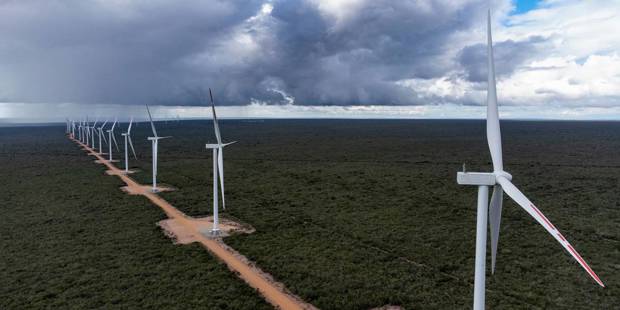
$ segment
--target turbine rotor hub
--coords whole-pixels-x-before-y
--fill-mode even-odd
[[[503,177],[510,181],[511,179],[512,181],[512,175],[502,170],[503,171],[494,171],[493,173],[496,177],[496,179],[500,177]]]

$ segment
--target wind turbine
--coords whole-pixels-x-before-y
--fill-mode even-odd
[[[488,38],[488,81],[486,130],[487,128],[487,139],[493,163],[493,173],[469,172],[457,172],[457,183],[461,185],[478,185],[477,222],[474,292],[474,310],[485,310],[485,289],[487,221],[488,214],[491,233],[492,265],[492,273],[494,273],[501,215],[503,191],[511,198],[551,234],[587,272],[600,286],[604,287],[603,283],[580,255],[571,245],[559,231],[543,214],[516,186],[511,183],[512,176],[503,170],[501,137],[497,101],[491,31],[490,14],[490,9],[488,15],[488,28],[487,32]],[[489,186],[494,186],[490,204],[487,209]]]
[[[86,146],[89,146],[90,142],[90,128],[88,118],[87,116],[86,125],[85,123],[86,139]]]
[[[224,182],[223,155],[223,147],[235,143],[236,141],[228,143],[222,143],[219,127],[216,114],[214,102],[211,89],[209,89],[213,118],[214,131],[217,140],[217,144],[206,144],[206,149],[212,149],[213,157],[213,226],[211,232],[214,236],[219,234],[219,230],[218,226],[219,222],[218,205],[218,174],[221,192],[223,209],[225,209]]]
[[[91,146],[94,151],[95,149],[95,137],[96,125],[98,121],[98,118],[93,124],[91,128]]]
[[[84,120],[82,120],[82,133],[81,131],[82,135],[82,142],[83,144],[86,140],[86,121]]]
[[[102,148],[102,139],[104,140],[106,144],[108,143],[106,140],[105,135],[103,131],[108,120],[106,120],[101,126],[97,128],[99,140],[99,151],[101,155],[105,154]]]
[[[163,137],[159,137],[157,134],[148,105],[146,105],[147,113],[148,113],[151,126],[153,134],[153,137],[146,138],[152,142],[152,192],[157,192],[156,182],[157,174],[157,166],[158,144],[158,140],[168,138],[170,138],[170,136]]]
[[[107,141],[109,148],[109,161],[112,162],[113,160],[112,143],[113,141],[117,149],[118,152],[119,150],[115,137],[114,133],[113,132],[117,122],[116,118],[111,128],[108,130],[107,131],[109,135],[108,142]]]
[[[125,154],[125,173],[129,173],[128,164],[128,142],[133,154],[135,159],[137,160],[137,158],[130,134],[131,129],[133,120],[133,116],[131,119],[128,127],[127,132],[121,134],[124,136],[124,142],[125,150],[124,148]]]
[[[79,121],[78,126],[78,139],[81,143],[82,139],[82,121]]]

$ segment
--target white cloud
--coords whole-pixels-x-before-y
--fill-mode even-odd
[[[506,41],[523,42],[533,37],[541,37],[545,39],[545,47],[539,49],[507,76],[498,78],[498,94],[501,105],[534,105],[544,108],[552,104],[562,104],[575,107],[620,106],[620,38],[616,32],[620,27],[620,2],[614,0],[606,1],[543,1],[538,8],[521,15],[507,16],[508,11],[494,14],[495,19],[493,34],[495,44]],[[457,69],[450,76],[426,80],[406,80],[400,82],[426,98],[434,98],[439,102],[459,102],[484,104],[486,82],[474,83],[461,79],[459,73]],[[481,20],[480,27],[468,34],[478,40],[463,39],[462,43],[473,44],[477,43],[486,44],[486,25]]]
[[[599,100],[592,100],[598,97],[615,105],[620,104],[620,58],[617,53],[620,49],[620,38],[616,32],[620,27],[620,2],[614,0],[608,1],[544,1],[541,5],[541,9],[534,10],[522,15],[510,16],[507,21],[508,27],[502,27],[498,32],[498,40],[520,40],[536,35],[550,38],[551,45],[543,50],[528,63],[519,68],[511,77],[501,82],[498,91],[512,102],[544,104],[550,100],[564,100],[579,101],[601,104]]]
[[[544,104],[552,100],[558,101],[565,100],[574,102],[582,100],[581,104],[620,105],[620,57],[616,53],[609,55],[590,55],[582,65],[569,57],[552,57],[536,62],[532,62],[530,66],[518,70],[509,78],[500,82],[498,87],[501,91],[502,97],[514,102],[525,104]],[[592,101],[596,98],[600,98],[608,102]]]

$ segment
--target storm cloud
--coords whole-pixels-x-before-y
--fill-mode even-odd
[[[494,44],[494,57],[497,77],[501,78],[505,76],[510,76],[521,65],[526,61],[536,58],[536,56],[544,46],[546,42],[545,38],[538,36],[534,36],[523,41],[517,42],[510,40]],[[475,44],[464,48],[459,54],[459,61],[464,70],[467,80],[475,82],[482,82],[487,80],[487,44]]]
[[[483,20],[486,1],[345,1],[340,6],[324,1],[4,1],[0,13],[1,57],[0,96],[11,101],[42,102],[197,104],[196,89],[216,88],[219,101],[228,104],[245,104],[255,101],[274,103],[319,104],[416,104],[416,92],[394,83],[402,79],[439,77],[452,70],[455,65],[454,57],[446,47],[458,31],[466,31]]]
[[[415,105],[445,103],[478,104],[474,95],[445,96],[445,91],[429,94],[437,83],[450,83],[454,87],[478,91],[483,89],[486,71],[485,25],[488,0],[391,1],[385,0],[309,0],[271,1],[265,0],[107,1],[99,0],[35,1],[0,1],[0,100],[15,102],[64,102],[108,104],[200,105],[201,95],[207,87],[213,88],[219,103],[229,105],[268,104],[325,105]],[[538,54],[548,48],[554,33],[497,37],[496,44],[497,67],[500,80],[522,73],[520,69],[531,65],[533,61],[545,59]],[[507,18],[512,7],[511,1],[492,1],[495,25]]]

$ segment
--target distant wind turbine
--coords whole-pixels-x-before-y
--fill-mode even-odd
[[[95,133],[97,129],[96,130],[96,125],[98,121],[98,119],[96,119],[91,128],[91,135],[92,139],[90,140],[92,141],[91,146],[94,151],[95,149]]]
[[[129,171],[128,166],[129,168],[128,160],[129,156],[128,155],[128,144],[130,146],[135,159],[137,160],[137,158],[130,134],[133,121],[133,117],[132,117],[128,126],[127,132],[120,134],[125,137],[124,138],[124,143],[125,149],[124,147],[125,157],[125,173],[129,173]]]
[[[119,150],[118,146],[114,133],[114,129],[117,122],[117,120],[116,118],[112,126],[109,130],[107,130],[109,136],[108,140],[109,152],[109,161],[112,162],[113,162],[113,158],[112,143],[113,141],[116,148],[118,152]]]
[[[89,124],[88,117],[86,118],[85,127],[85,133],[86,139],[85,144],[86,142],[86,146],[89,146],[90,140],[90,128]]]
[[[75,130],[76,126],[75,124],[75,120],[71,120],[71,136],[74,140],[75,138]]]
[[[99,153],[103,155],[104,154],[105,154],[102,148],[102,139],[106,144],[108,143],[106,140],[105,135],[103,131],[108,121],[107,119],[101,126],[97,128],[99,140]]]
[[[211,102],[214,130],[217,141],[217,144],[206,144],[206,149],[212,149],[213,157],[213,226],[211,232],[212,235],[218,235],[219,231],[218,196],[218,174],[219,178],[222,200],[222,206],[225,210],[224,181],[223,154],[223,147],[235,143],[236,141],[228,143],[222,143],[214,102],[211,90],[209,88],[209,94]]]
[[[157,192],[157,169],[158,147],[158,140],[168,138],[170,138],[170,136],[163,137],[159,137],[157,134],[150,111],[147,104],[146,107],[150,122],[153,135],[154,136],[146,138],[152,142],[152,192]]]
[[[487,138],[493,164],[493,173],[467,172],[457,172],[457,183],[463,185],[478,185],[477,225],[474,291],[474,310],[485,310],[485,289],[487,221],[488,214],[491,233],[492,273],[494,273],[499,233],[503,195],[504,191],[521,207],[551,234],[585,270],[600,286],[604,287],[603,283],[581,256],[571,245],[559,231],[528,198],[511,183],[512,176],[503,170],[502,150],[500,128],[497,100],[494,62],[493,57],[490,17],[490,9],[488,15],[488,82],[486,127],[487,131]],[[487,209],[489,185],[494,187],[491,202]]]

